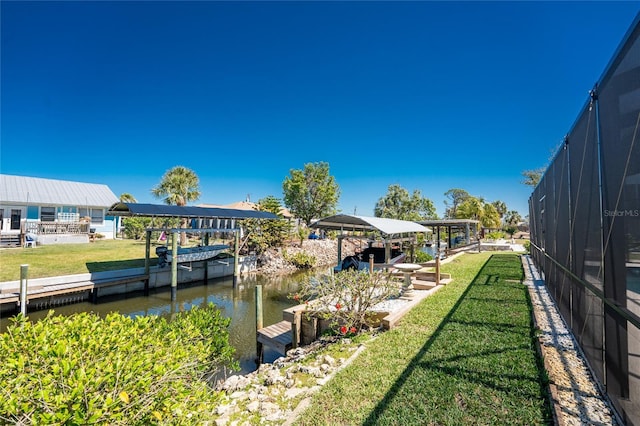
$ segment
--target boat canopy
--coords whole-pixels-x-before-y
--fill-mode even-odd
[[[155,217],[176,217],[197,219],[198,218],[241,219],[255,218],[256,219],[278,219],[277,215],[269,212],[249,210],[207,207],[167,205],[161,204],[129,203],[118,202],[112,205],[109,209],[106,214],[112,216],[132,216]]]
[[[339,214],[318,220],[310,225],[311,228],[315,228],[329,230],[350,231],[379,231],[382,235],[390,236],[408,233],[431,232],[430,229],[415,222],[395,219],[374,217]]]

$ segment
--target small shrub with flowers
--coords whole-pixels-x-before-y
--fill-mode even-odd
[[[377,314],[371,309],[383,301],[399,296],[400,288],[398,282],[389,273],[380,271],[369,272],[352,269],[342,271],[319,280],[312,277],[302,282],[297,293],[289,296],[295,300],[308,306],[304,315],[313,316],[330,321],[331,329],[334,333],[345,336],[351,336],[372,325],[372,320]]]

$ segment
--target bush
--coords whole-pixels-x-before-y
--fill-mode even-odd
[[[506,234],[504,232],[500,231],[492,231],[494,232],[490,232],[485,235],[485,238],[496,240],[500,239],[504,239],[506,236]]]
[[[4,355],[0,366],[0,424],[87,424],[94,423],[116,425],[177,424],[193,424],[210,419],[221,395],[208,387],[212,376],[222,366],[238,369],[237,363],[232,359],[234,351],[229,344],[227,328],[230,322],[212,305],[177,314],[171,323],[157,316],[130,318],[113,312],[103,319],[92,313],[83,313],[70,316],[54,316],[52,310],[46,318],[34,323],[20,316],[0,337],[0,352]]]
[[[290,295],[296,301],[307,304],[307,315],[314,315],[321,318],[331,320],[331,326],[334,333],[343,335],[355,333],[372,325],[371,321],[375,314],[372,310],[374,306],[383,301],[399,295],[400,291],[400,284],[388,272],[376,271],[372,272],[349,269],[326,277],[322,281],[312,277],[302,282],[297,293]]]
[[[284,251],[284,256],[286,260],[290,262],[294,265],[299,269],[309,269],[314,267],[316,263],[316,259],[314,256],[304,252],[299,252],[292,255],[288,255]]]
[[[415,258],[417,263],[425,263],[433,259],[433,256],[423,251],[419,250],[415,252]]]

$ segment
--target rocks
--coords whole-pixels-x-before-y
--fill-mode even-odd
[[[271,364],[262,364],[259,369],[244,376],[233,375],[217,386],[216,390],[225,391],[227,398],[221,402],[216,411],[219,416],[215,421],[217,426],[250,424],[248,418],[259,416],[262,424],[280,424],[284,421],[293,417],[293,413],[300,401],[319,389],[334,373],[347,364],[345,358],[336,359],[329,355],[321,355],[317,354],[322,348],[336,342],[337,338],[326,337],[307,346],[294,349],[288,352],[287,356],[278,358]],[[352,352],[351,358],[357,356],[357,352]]]
[[[552,401],[558,425],[617,425],[613,412],[605,398],[601,393],[587,365],[586,361],[580,352],[572,334],[567,327],[556,306],[549,294],[543,280],[538,275],[528,256],[522,256],[526,279],[525,283],[529,287],[536,324],[541,333],[539,339],[541,350],[549,378]]]
[[[293,242],[284,248],[271,249],[259,256],[258,261],[257,273],[270,274],[276,274],[291,273],[297,270],[296,266],[286,260],[284,253],[286,252],[287,256],[292,256],[300,252],[304,252],[309,255],[313,256],[316,260],[315,266],[317,267],[337,265],[338,260],[337,240],[307,240],[302,241],[302,247],[300,247],[300,241]],[[344,241],[342,249],[342,258],[355,254],[355,247],[351,244]]]

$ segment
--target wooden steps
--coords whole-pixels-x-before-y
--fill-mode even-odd
[[[261,328],[257,331],[258,355],[259,360],[262,361],[262,345],[267,345],[274,348],[280,353],[285,354],[292,346],[292,323],[283,319],[282,321],[266,327]]]
[[[5,234],[0,234],[0,247],[21,247],[21,235],[18,233],[3,233]]]

